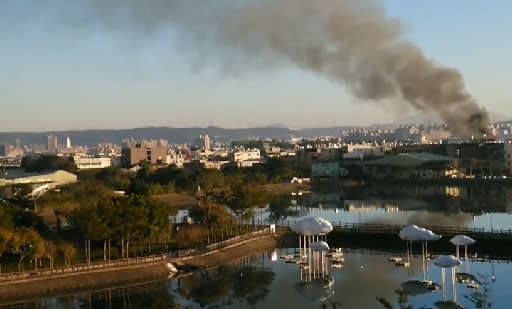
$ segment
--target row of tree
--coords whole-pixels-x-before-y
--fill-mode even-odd
[[[148,251],[151,252],[151,242],[158,242],[158,238],[163,235],[167,235],[168,223],[168,214],[165,208],[162,204],[148,196],[138,195],[132,195],[128,197],[104,197],[92,203],[87,204],[74,211],[69,215],[72,224],[80,233],[82,238],[85,242],[85,247],[86,259],[90,264],[91,256],[91,240],[96,241],[103,241],[103,258],[105,261],[110,260],[111,252],[112,242],[121,249],[121,258],[129,258],[130,246],[133,242],[147,242],[148,246]]]
[[[31,213],[23,210],[16,206],[4,204],[0,206],[0,260],[6,256],[18,258],[18,271],[24,271],[24,262],[28,260],[32,261],[36,270],[41,263],[42,259],[48,259],[50,267],[53,267],[53,262],[58,253],[62,253],[66,264],[70,264],[76,255],[76,250],[72,244],[64,241],[55,242],[47,240],[38,230],[42,230],[44,233],[43,225],[40,220]],[[0,274],[1,272],[1,262],[0,264]]]

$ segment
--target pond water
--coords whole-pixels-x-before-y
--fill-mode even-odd
[[[318,279],[308,283],[296,264],[288,263],[280,257],[293,253],[295,249],[283,249],[252,256],[230,263],[208,272],[198,272],[179,279],[173,278],[164,281],[117,289],[112,289],[91,293],[80,293],[59,298],[43,300],[36,303],[25,304],[24,308],[44,307],[49,308],[199,308],[370,308],[385,308],[376,298],[382,298],[396,308],[400,305],[410,305],[414,308],[438,308],[442,297],[442,290],[433,291],[414,288],[414,285],[404,285],[410,278],[423,279],[421,258],[416,257],[412,259],[410,268],[398,267],[389,260],[389,255],[381,252],[345,251],[343,268],[337,269],[328,269],[332,285]],[[465,308],[491,308],[477,305],[492,302],[492,308],[509,308],[509,288],[512,283],[512,268],[510,264],[497,261],[471,261],[467,263],[468,271],[476,276],[480,282],[479,288],[472,288],[460,283],[456,283],[457,302]],[[431,264],[427,279],[441,283],[441,269]],[[448,278],[448,299],[451,299],[451,284]],[[461,266],[464,272],[466,266]]]
[[[269,208],[259,209],[256,213],[256,220],[267,222],[279,219],[283,220],[295,221],[306,216],[319,216],[329,220],[334,223],[355,223],[414,224],[422,226],[446,226],[474,228],[482,228],[487,230],[512,229],[512,188],[505,185],[487,186],[400,186],[393,185],[385,186],[380,185],[348,190],[314,191],[300,195],[286,196],[272,199]]]
[[[81,293],[24,304],[23,308],[202,308],[386,308],[377,298],[390,303],[393,308],[406,308],[407,304],[414,308],[447,308],[438,303],[443,298],[442,290],[432,291],[418,290],[415,284],[402,284],[412,279],[422,280],[424,276],[420,257],[413,258],[410,268],[400,267],[389,261],[389,253],[356,250],[344,252],[344,263],[341,269],[329,269],[332,285],[324,289],[326,282],[318,280],[312,284],[306,283],[300,269],[293,263],[287,263],[279,257],[295,253],[284,249],[257,255],[227,264],[214,270],[192,274],[186,277],[122,288],[115,288],[95,292]],[[487,229],[512,229],[512,189],[504,185],[458,186],[432,186],[382,185],[346,190],[332,190],[314,191],[308,194],[284,196],[273,199],[267,208],[258,209],[255,220],[268,223],[277,219],[295,221],[306,216],[321,216],[335,223],[359,223],[416,224],[422,226],[454,226]],[[466,308],[491,308],[487,305],[492,302],[492,308],[511,308],[509,292],[512,283],[512,266],[505,261],[472,260],[462,266],[462,271],[468,270],[480,283],[479,288],[471,288],[464,284],[456,283],[457,301]],[[441,269],[431,264],[425,277],[441,284]],[[448,298],[452,297],[451,286],[447,286]]]

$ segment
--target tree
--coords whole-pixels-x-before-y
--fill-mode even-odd
[[[26,257],[33,258],[35,263],[35,270],[37,273],[37,267],[39,259],[44,256],[45,248],[45,240],[40,236],[38,232],[31,228],[19,228],[14,235],[12,248],[14,253],[19,255],[19,259],[18,268],[20,272],[24,272],[23,262]]]
[[[0,275],[1,273],[1,259],[3,255],[11,250],[14,244],[14,236],[12,232],[12,231],[2,228],[0,228]]]
[[[297,173],[294,166],[294,162],[292,159],[284,158],[269,158],[264,166],[267,175],[269,180],[276,183],[288,181],[294,177],[295,177]]]
[[[58,250],[62,252],[64,256],[64,264],[67,268],[72,262],[72,261],[76,256],[77,250],[76,252],[76,247],[72,244],[68,242],[60,242],[58,246]]]
[[[200,187],[201,191],[206,195],[211,195],[215,190],[223,188],[225,183],[223,174],[217,170],[206,170],[198,176],[197,182]]]
[[[106,232],[107,227],[106,222],[99,212],[97,205],[84,205],[75,211],[72,216],[72,220],[74,224],[79,231],[83,233],[85,246],[85,257],[88,264],[91,260],[91,240],[97,240],[104,239]]]
[[[76,173],[77,169],[72,157],[63,157],[52,155],[43,155],[37,158],[27,156],[22,159],[21,163],[21,167],[25,169],[26,172],[41,172],[47,170],[64,170],[72,173]]]
[[[149,226],[147,218],[148,214],[148,210],[143,203],[143,197],[136,195],[134,195],[127,199],[120,200],[118,213],[120,222],[120,228],[119,230],[121,239],[122,253],[123,258],[129,256],[130,241],[138,239],[137,238],[144,235],[144,231],[147,231]]]
[[[258,206],[262,206],[268,203],[268,195],[266,190],[262,187],[256,187],[245,185],[237,185],[232,189],[232,193],[228,200],[228,205],[237,215],[246,218],[250,218],[253,214],[254,208]]]
[[[195,223],[202,224],[206,225],[209,229],[222,226],[230,222],[230,216],[226,208],[222,205],[220,205],[211,201],[205,201],[207,202],[200,203],[190,208],[189,213],[191,217]]]

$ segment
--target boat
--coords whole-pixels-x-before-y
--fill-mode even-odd
[[[391,262],[396,262],[394,263],[398,262],[401,262],[402,260],[402,258],[400,257],[389,257],[388,261],[389,260]]]

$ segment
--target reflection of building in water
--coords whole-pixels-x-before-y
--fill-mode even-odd
[[[349,212],[371,212],[378,211],[380,207],[376,204],[372,202],[363,200],[359,201],[352,200],[350,201],[345,201],[345,210]]]
[[[324,207],[338,207],[343,205],[342,199],[342,195],[340,191],[318,192],[313,191],[311,195],[311,200],[313,205],[316,206],[321,203]]]
[[[394,205],[386,204],[385,206],[384,204],[384,209],[386,213],[397,212],[401,211],[400,210],[399,206],[398,205]]]
[[[461,189],[460,187],[446,186],[445,189],[445,195],[451,197],[457,197],[457,198],[461,196]]]

